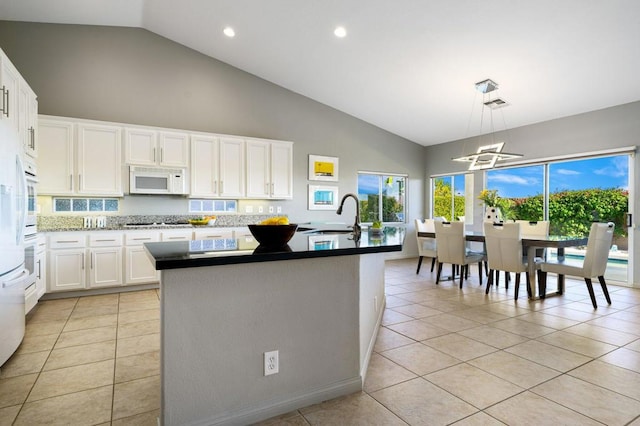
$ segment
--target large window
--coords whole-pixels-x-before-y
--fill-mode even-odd
[[[360,204],[360,221],[364,223],[370,223],[374,221],[381,221],[387,223],[404,223],[406,218],[406,187],[407,177],[404,175],[398,175],[382,174],[367,172],[360,172],[358,175],[358,196]]]
[[[529,166],[505,169],[499,169],[487,171],[486,175],[487,183],[487,189],[492,190],[497,190],[500,197],[510,199],[512,208],[502,213],[508,219],[517,219],[534,221],[539,220],[544,220],[545,215],[544,211],[545,166],[541,165]]]
[[[466,199],[465,194],[465,175],[454,175],[450,176],[443,176],[432,179],[433,209],[433,217],[444,217],[447,221],[458,220],[464,220],[466,212],[465,203]]]

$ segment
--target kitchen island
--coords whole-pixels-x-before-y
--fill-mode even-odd
[[[285,248],[265,249],[251,239],[199,240],[144,244],[161,276],[161,381],[162,385],[161,418],[163,425],[206,424],[248,424],[299,408],[361,390],[384,307],[384,252],[401,251],[404,238],[404,228],[386,228],[381,235],[364,231],[358,240],[351,234],[307,232],[297,232]],[[265,375],[265,352],[278,351],[277,374]]]

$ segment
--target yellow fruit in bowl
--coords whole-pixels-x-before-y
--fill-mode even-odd
[[[288,217],[279,217],[277,223],[279,225],[287,225],[289,224],[289,220]]]

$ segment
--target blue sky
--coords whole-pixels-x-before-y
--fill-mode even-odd
[[[550,165],[550,192],[594,188],[601,188],[605,189],[614,188],[628,189],[628,155],[561,162],[555,162]],[[498,189],[501,196],[506,197],[525,197],[543,193],[543,166],[538,165],[509,169],[499,169],[487,171],[487,188],[492,189]]]

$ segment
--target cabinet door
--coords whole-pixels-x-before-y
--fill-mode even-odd
[[[19,132],[18,111],[19,83],[21,76],[13,65],[5,55],[0,50],[0,87],[1,91],[0,102],[0,120],[7,120],[14,131]]]
[[[156,152],[157,140],[157,132],[153,130],[138,128],[125,128],[125,162],[128,164],[143,165],[147,165],[151,166],[156,165],[156,157],[158,153]]]
[[[27,137],[26,154],[36,159],[38,153],[38,135],[39,137],[38,128],[38,102],[35,93],[31,92],[28,99],[27,112],[27,131],[28,135]]]
[[[189,153],[189,136],[185,133],[161,132],[159,134],[159,147],[160,151],[159,156],[159,164],[163,166],[178,167],[188,167]]]
[[[38,252],[36,256],[36,282],[37,300],[46,292],[47,272],[47,260],[46,251],[43,250]]]
[[[247,172],[246,189],[246,196],[249,198],[269,198],[272,184],[270,180],[270,142],[249,140],[246,143],[246,168]]]
[[[90,287],[97,287],[118,286],[123,284],[122,277],[122,247],[106,247],[104,248],[96,248],[89,251],[90,255],[89,264],[89,281]]]
[[[271,142],[271,163],[270,167],[271,173],[271,190],[270,194],[271,198],[286,199],[291,199],[293,196],[293,144],[289,142]]]
[[[143,246],[132,246],[128,247],[125,247],[125,281],[127,285],[134,284],[150,283],[159,282],[159,272],[156,271]]]
[[[219,184],[221,197],[244,197],[245,193],[245,185],[244,181],[245,169],[245,143],[243,139],[226,137],[219,138],[220,170],[220,180]]]
[[[190,170],[191,182],[191,188],[190,195],[200,197],[210,197],[219,195],[218,186],[219,186],[218,149],[218,142],[216,138],[212,136],[200,135],[191,135],[191,166]]]
[[[70,290],[85,289],[85,277],[86,273],[85,266],[85,249],[69,249],[67,250],[53,250],[49,251],[48,291],[52,292]]]
[[[121,131],[119,127],[88,124],[78,124],[77,162],[78,166],[78,193],[94,195],[105,195],[122,196]]]
[[[40,156],[43,160],[38,162],[38,174],[39,182],[37,188],[39,194],[46,195],[68,195],[73,193],[75,188],[74,182],[73,151],[73,124],[69,122],[41,119],[38,126],[39,132],[39,150]]]

